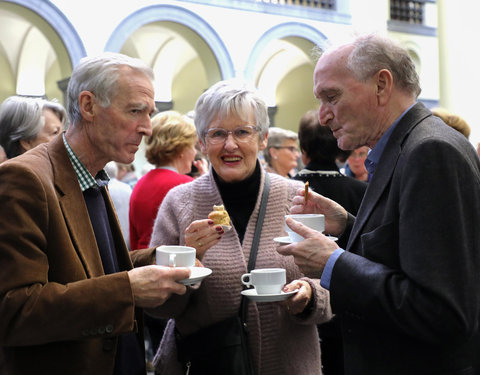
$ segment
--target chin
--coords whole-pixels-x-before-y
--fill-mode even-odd
[[[135,154],[131,154],[133,155],[129,155],[122,157],[118,158],[118,160],[114,160],[122,164],[132,164],[135,159]]]

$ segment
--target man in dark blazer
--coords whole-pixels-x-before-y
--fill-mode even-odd
[[[154,112],[153,71],[141,61],[118,54],[105,54],[98,57],[83,59],[73,71],[68,88],[70,125],[66,133],[0,166],[0,373],[12,375],[31,374],[146,374],[142,330],[142,308],[159,306],[174,293],[183,295],[186,287],[175,281],[190,276],[187,269],[171,269],[154,265],[154,248],[132,253],[131,260],[106,186],[107,178],[102,168],[109,160],[131,164],[143,136],[151,134],[150,115]]]
[[[372,177],[355,220],[337,203],[311,192],[305,205],[302,191],[294,199],[293,213],[322,212],[326,217],[326,232],[349,237],[346,251],[323,235],[289,219],[286,224],[306,238],[302,242],[281,247],[279,253],[294,256],[297,263],[306,274],[320,276],[322,285],[330,291],[333,312],[340,318],[343,336],[345,373],[358,375],[419,374],[475,374],[474,361],[480,352],[477,342],[480,304],[480,164],[474,149],[462,135],[445,124],[416,100],[420,90],[414,64],[406,51],[388,39],[373,35],[359,37],[353,42],[328,51],[319,58],[314,75],[314,92],[320,103],[319,117],[322,124],[331,127],[341,149],[352,149],[365,144],[372,148],[366,163]]]

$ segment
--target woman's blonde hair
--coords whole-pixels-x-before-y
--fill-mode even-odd
[[[155,115],[152,119],[152,135],[145,138],[146,146],[146,157],[148,162],[156,166],[161,166],[169,164],[173,160],[187,147],[194,146],[197,141],[196,129],[192,119],[175,111],[166,111]]]
[[[469,125],[463,118],[456,114],[450,112],[444,108],[439,107],[432,109],[432,113],[436,116],[440,118],[448,125],[462,134],[468,139],[470,135],[471,129]]]

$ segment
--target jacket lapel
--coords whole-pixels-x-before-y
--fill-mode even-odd
[[[350,251],[376,206],[382,194],[388,185],[391,179],[398,159],[401,153],[403,143],[407,139],[409,134],[422,120],[431,115],[431,113],[422,103],[418,102],[406,113],[397,125],[389,139],[366,191],[360,207],[346,248]]]
[[[103,275],[104,273],[102,264],[93,230],[82,192],[79,185],[78,180],[64,145],[62,136],[58,136],[48,144],[48,152],[53,167],[54,181],[60,206],[74,247],[85,268],[88,277],[93,277]]]

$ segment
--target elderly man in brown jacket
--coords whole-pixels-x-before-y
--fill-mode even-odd
[[[67,132],[25,154],[3,163],[0,168],[0,326],[0,373],[5,374],[146,374],[142,333],[141,308],[159,306],[174,293],[183,294],[187,288],[176,281],[190,276],[187,268],[171,269],[154,265],[154,248],[132,253],[130,259],[106,185],[108,178],[102,169],[109,160],[131,164],[142,137],[151,133],[150,115],[154,112],[153,73],[142,61],[117,54],[105,54],[98,57],[83,59],[73,72],[68,89],[70,126]]]

